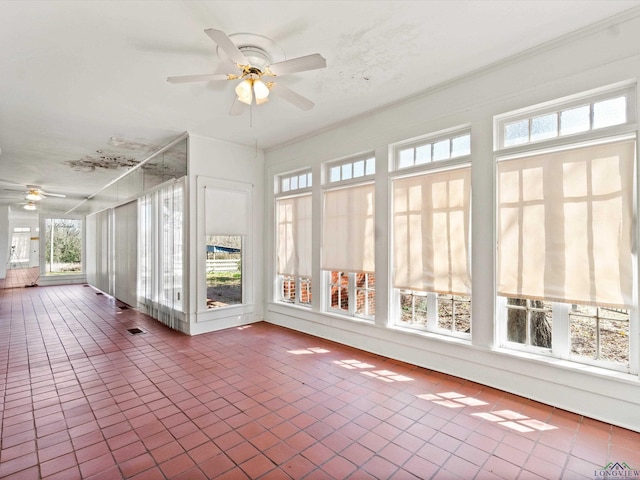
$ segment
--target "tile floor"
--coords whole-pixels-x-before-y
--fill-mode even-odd
[[[255,479],[509,479],[594,478],[594,472],[612,461],[640,468],[640,434],[635,433],[463,380],[429,371],[264,323],[193,337],[174,332],[136,311],[118,307],[112,298],[98,294],[92,287],[72,286],[0,290],[0,406],[1,416],[0,479],[40,479]],[[145,331],[134,336],[126,331],[134,327]]]

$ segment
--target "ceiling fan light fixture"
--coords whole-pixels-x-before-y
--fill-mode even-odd
[[[42,200],[43,196],[36,190],[29,190],[26,195],[25,199],[31,201],[38,201]]]
[[[260,104],[265,103],[268,99],[269,93],[269,89],[265,83],[260,80],[254,80],[253,87],[254,91],[256,100],[256,104]]]
[[[22,207],[26,210],[33,211],[37,209],[37,208],[36,204],[31,201],[30,201]]]
[[[253,97],[252,90],[252,80],[248,79],[245,79],[236,86],[235,91],[237,95],[238,100],[246,104],[251,105]]]

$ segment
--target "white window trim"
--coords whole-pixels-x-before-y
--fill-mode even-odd
[[[428,144],[434,144],[446,140],[451,140],[462,136],[469,135],[471,140],[471,129],[470,125],[464,125],[451,128],[432,133],[409,140],[397,143],[390,146],[391,152],[391,160],[390,168],[391,172],[402,173],[418,172],[427,169],[437,169],[471,162],[471,154],[452,157],[442,160],[431,160],[427,163],[405,167],[399,167],[400,156],[400,152],[407,149],[415,149]]]
[[[342,272],[347,274],[348,278],[347,292],[349,301],[347,310],[332,307],[330,289],[331,285],[330,280],[331,271],[323,270],[323,275],[324,279],[323,283],[325,290],[327,290],[325,297],[325,312],[340,316],[341,317],[351,319],[357,319],[372,322],[375,320],[375,315],[364,315],[356,312],[356,305],[357,301],[356,290],[356,275],[359,273],[368,273],[366,272]],[[371,289],[361,289],[366,291],[373,290],[375,293],[375,288]]]
[[[375,151],[354,156],[342,159],[326,162],[323,167],[324,176],[323,187],[325,189],[329,189],[340,186],[349,186],[368,182],[375,178],[375,172],[371,174],[366,174],[366,164],[367,160],[373,159],[375,168]],[[360,161],[365,161],[365,175],[354,177],[353,176],[349,179],[342,179],[335,181],[331,181],[330,174],[331,169],[337,167],[342,167],[343,165],[352,164],[352,165]]]
[[[308,185],[303,188],[290,189],[283,192],[282,185],[284,180],[289,179],[303,175],[310,175],[313,183],[313,176],[311,167],[301,170],[275,175],[274,198],[278,198],[298,195],[311,192],[314,185]]]
[[[593,139],[604,138],[630,131],[636,131],[637,116],[636,107],[636,83],[625,83],[589,91],[529,107],[494,116],[494,151],[509,152],[534,148],[543,145],[562,145],[568,143],[577,138],[586,138]],[[537,140],[511,146],[504,146],[504,129],[505,125],[581,106],[591,105],[604,100],[616,98],[620,96],[627,96],[627,121],[623,124],[589,130],[572,134],[560,135],[552,138]],[[590,118],[590,125],[594,119]]]

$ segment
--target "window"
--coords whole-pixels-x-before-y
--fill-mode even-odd
[[[449,134],[434,136],[429,137],[429,141],[422,141],[418,143],[400,147],[395,150],[395,168],[400,169],[453,159],[470,155],[470,133],[466,131]]]
[[[204,193],[206,266],[204,270],[206,290],[206,309],[216,309],[230,307],[247,303],[245,283],[245,255],[244,246],[246,237],[249,233],[250,190],[247,185],[221,184],[222,189],[212,186],[205,186]]]
[[[82,220],[70,218],[45,218],[45,274],[73,274],[82,272]]]
[[[242,303],[242,256],[243,238],[239,235],[207,235],[206,240],[207,255],[206,268],[207,308],[217,308]]]
[[[525,348],[539,353],[620,370],[629,370],[630,349],[638,347],[629,337],[630,325],[637,316],[633,301],[634,281],[632,242],[634,227],[633,209],[636,140],[624,125],[631,116],[625,96],[616,92],[610,97],[585,98],[565,108],[561,106],[548,115],[549,131],[548,139],[571,134],[571,139],[547,149],[498,158],[497,170],[498,216],[498,281],[500,326],[503,345],[510,348]],[[520,140],[532,143],[531,128],[540,116],[531,115],[522,125]],[[594,136],[593,129],[621,125],[607,137]],[[518,122],[503,121],[506,130]],[[516,137],[506,136],[505,146]]]
[[[327,174],[328,183],[333,183],[365,177],[375,175],[375,158],[372,156],[366,156],[366,157],[337,162],[333,162],[328,165],[328,176]]]
[[[336,188],[325,189],[324,194],[322,254],[322,268],[325,272],[325,284],[328,290],[326,307],[328,311],[370,319],[375,315],[375,262],[374,205],[375,187],[373,183],[353,183],[348,181],[354,178],[364,178],[374,173],[374,157],[360,157],[355,159],[327,165],[328,183],[333,186],[339,180],[344,182]]]
[[[305,170],[305,171],[292,174],[283,175],[279,176],[279,193],[285,193],[300,190],[312,187],[312,174],[310,170]]]
[[[396,176],[392,183],[393,215],[393,258],[394,316],[396,325],[427,330],[444,334],[469,338],[471,329],[470,224],[470,193],[471,169],[469,164],[470,144],[470,133],[464,130],[433,135],[419,143],[399,146],[395,150],[396,170],[422,165],[422,169],[410,176]]]
[[[138,202],[138,295],[139,305],[143,311],[171,328],[177,328],[183,309],[183,262],[184,248],[184,189],[182,180],[161,188],[140,198]]]
[[[552,106],[538,109],[527,109],[524,114],[518,115],[507,114],[504,118],[498,117],[499,148],[505,148],[595,131],[632,122],[634,117],[632,105],[634,101],[634,90],[629,87],[588,97],[556,103]]]
[[[310,193],[302,195],[276,199],[277,245],[277,261],[278,291],[276,300],[282,302],[310,306],[311,302],[311,271],[312,211],[312,198]]]

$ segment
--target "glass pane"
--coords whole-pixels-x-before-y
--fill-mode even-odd
[[[456,137],[452,139],[452,148],[451,157],[455,157],[462,156],[470,154],[470,135],[468,134],[462,136]]]
[[[454,296],[455,320],[455,331],[462,333],[471,333],[471,304],[470,297],[464,296]]]
[[[312,185],[312,173],[308,173],[307,176],[307,186],[311,187]]]
[[[334,166],[330,168],[330,182],[335,182],[340,180],[340,170],[341,172],[340,166]]]
[[[590,121],[589,117],[590,113],[590,105],[584,106],[562,111],[560,114],[560,134],[564,135],[588,131],[590,127]]]
[[[282,181],[282,192],[286,192],[290,190],[290,185],[289,178],[283,178]]]
[[[370,158],[366,160],[366,175],[370,175],[375,174],[375,158]]]
[[[291,190],[295,190],[299,188],[298,185],[298,177],[296,176],[292,177],[291,178]]]
[[[289,303],[294,303],[295,299],[295,277],[286,276],[282,278],[282,301]]]
[[[594,103],[593,105],[594,111],[593,128],[600,128],[626,123],[626,97],[622,96],[617,98]]]
[[[536,141],[556,137],[558,134],[558,117],[556,112],[551,114],[533,118],[531,124],[531,141]]]
[[[352,177],[352,164],[350,163],[346,163],[348,164],[343,164],[341,167],[341,179],[344,180],[351,179]]]
[[[364,176],[365,164],[364,160],[359,160],[361,161],[356,161],[353,165],[353,174],[354,178]]]
[[[508,341],[526,344],[526,325],[527,311],[524,310],[508,308],[507,329],[507,337]]]
[[[436,142],[433,146],[433,160],[435,161],[442,160],[450,158],[450,141],[451,140],[447,139],[442,141]]]
[[[207,236],[206,271],[207,293],[207,308],[218,308],[242,303],[242,235],[226,235],[224,236]],[[295,295],[295,284],[293,290]]]
[[[551,348],[552,333],[551,324],[551,312],[532,310],[530,313],[530,344],[534,346],[546,348]],[[531,301],[531,307],[537,309],[543,309],[544,307],[543,302],[539,301]]]
[[[405,168],[414,165],[414,150],[412,147],[411,149],[407,149],[399,151],[399,159],[398,168]]]
[[[416,148],[416,155],[415,164],[423,164],[431,162],[431,144],[427,144]]]
[[[348,311],[349,300],[348,297],[348,274],[344,272],[331,271],[330,276],[330,304],[331,308]]]
[[[414,322],[422,325],[426,325],[427,321],[427,313],[428,309],[427,300],[427,296],[414,295]]]
[[[618,321],[602,318],[599,323],[600,327],[601,359],[617,363],[625,364],[629,364],[629,322],[625,321]]]
[[[570,326],[571,346],[571,353],[593,359],[597,358],[597,350],[596,319],[591,317],[587,317],[579,315],[569,315]]]
[[[302,278],[301,281],[300,303],[306,304],[310,304],[312,299],[311,288],[311,278]]]
[[[298,176],[299,179],[298,184],[300,189],[308,187],[307,186],[307,175],[305,174]]]
[[[438,327],[451,331],[453,328],[453,299],[451,295],[447,295],[439,294],[437,299],[438,303]]]
[[[414,296],[410,294],[400,294],[400,321],[408,323],[414,323],[413,308],[413,302]]]
[[[504,125],[504,146],[511,146],[526,143],[529,141],[529,125],[528,118],[520,121]]]

